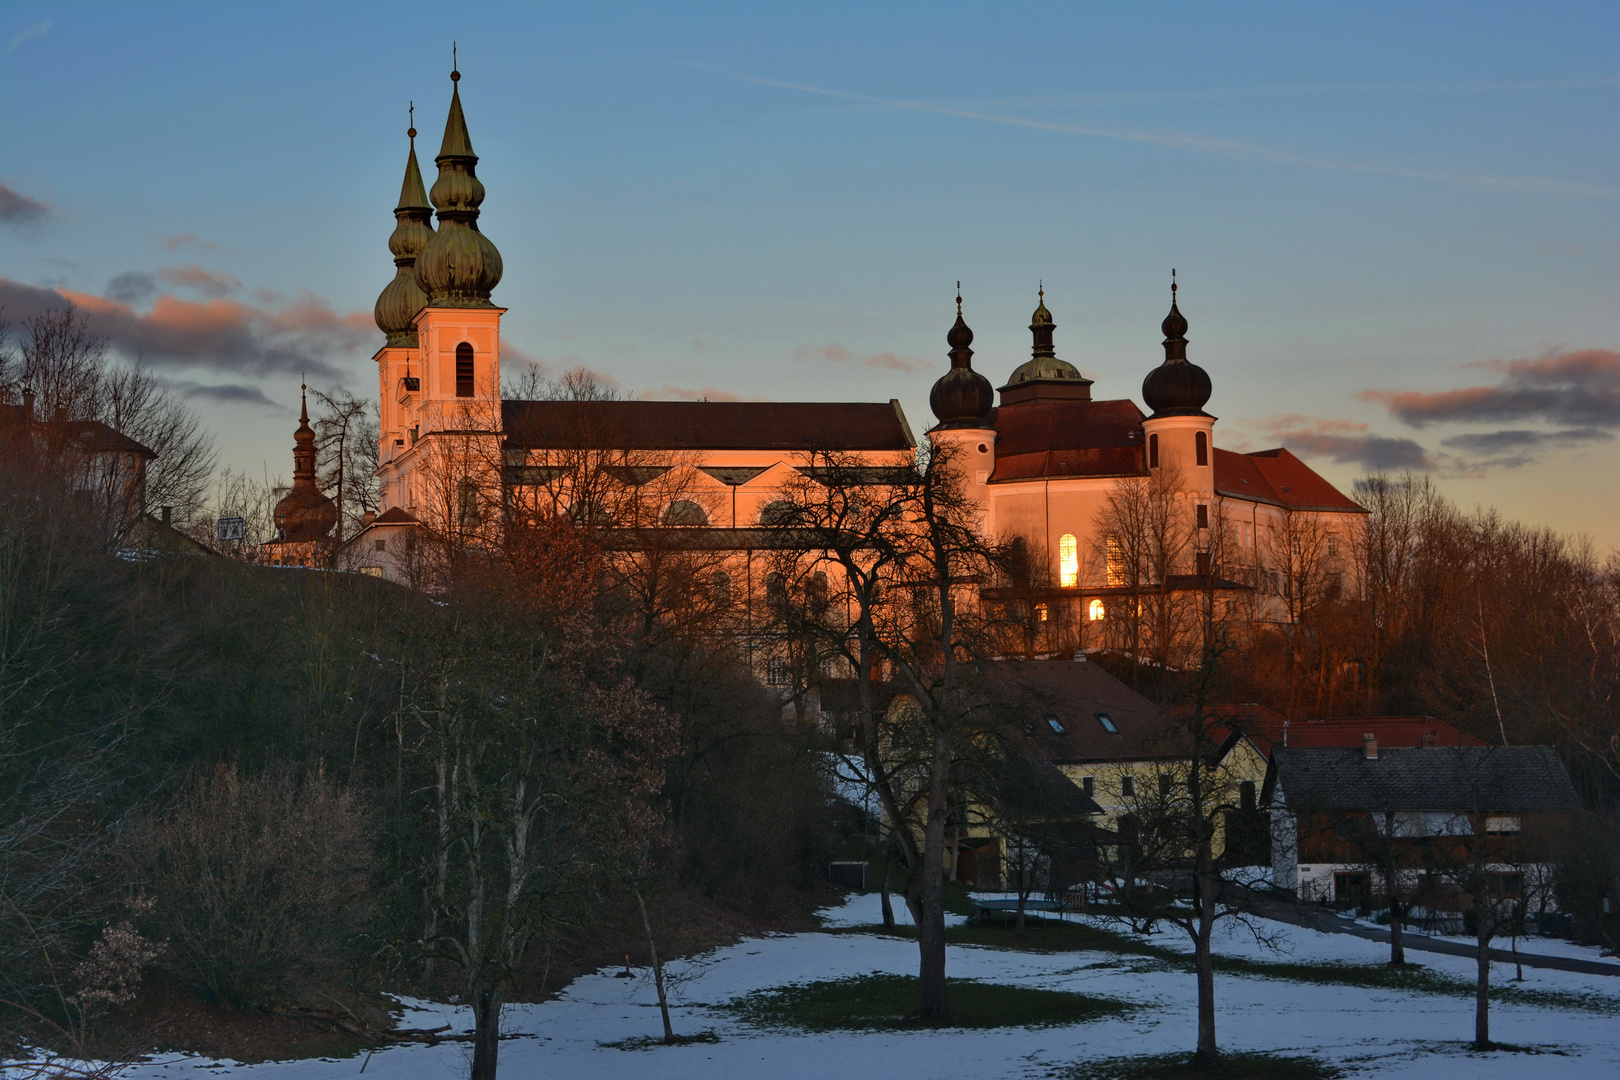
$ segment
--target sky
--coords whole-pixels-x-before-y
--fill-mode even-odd
[[[958,279],[980,369],[998,387],[1028,353],[1038,283],[1057,322],[1057,352],[1095,382],[1094,397],[1141,399],[1141,380],[1157,362],[1174,267],[1193,360],[1211,373],[1217,444],[1242,451],[1286,445],[1343,488],[1370,470],[1427,472],[1456,502],[1620,546],[1620,5],[1590,4],[720,5],[80,4],[13,2],[0,6],[0,302],[14,323],[38,307],[77,302],[125,358],[139,358],[188,397],[217,438],[222,463],[254,475],[288,475],[299,380],[375,396],[373,303],[394,272],[388,251],[413,101],[428,184],[449,100],[452,40],[485,199],[480,226],[503,253],[504,367],[587,368],[642,397],[900,401],[918,435],[932,423],[926,393],[944,369]]]

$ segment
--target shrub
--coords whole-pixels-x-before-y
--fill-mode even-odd
[[[242,778],[234,768],[219,767],[204,777],[165,814],[146,825],[137,844],[141,872],[154,903],[148,922],[157,938],[166,941],[165,964],[183,982],[210,999],[240,1010],[263,1006],[305,984],[328,980],[345,970],[352,933],[363,919],[368,881],[373,863],[368,823],[354,795],[320,777],[299,777],[288,767],[274,766],[256,778]]]

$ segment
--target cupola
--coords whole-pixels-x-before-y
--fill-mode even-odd
[[[930,406],[942,427],[981,427],[994,402],[994,393],[988,380],[971,368],[973,333],[963,319],[961,295],[958,291],[956,322],[947,334],[947,342],[951,347],[949,354],[951,369],[940,377],[931,389]]]
[[[1155,416],[1200,413],[1212,394],[1212,385],[1209,374],[1186,358],[1188,322],[1179,311],[1176,300],[1177,286],[1172,272],[1172,306],[1161,327],[1164,334],[1165,360],[1147,375],[1143,384],[1143,400]]]
[[[440,173],[429,194],[438,214],[439,227],[422,250],[415,263],[415,279],[430,307],[493,308],[490,295],[502,277],[503,265],[498,249],[478,229],[479,208],[486,191],[474,173],[478,159],[472,149],[459,95],[459,70],[450,73],[454,89],[441,149],[435,161]]]
[[[431,222],[433,211],[428,201],[414,148],[415,129],[413,124],[408,130],[410,146],[399,202],[394,212],[396,226],[388,242],[396,267],[396,276],[381,293],[376,303],[374,314],[377,325],[387,336],[387,346],[415,348],[418,344],[414,319],[427,303],[427,297],[415,278],[415,264],[421,252],[435,234]]]
[[[1005,405],[1041,398],[1089,400],[1092,381],[1084,378],[1074,366],[1056,357],[1054,342],[1055,321],[1044,303],[1044,286],[1038,290],[1039,301],[1029,328],[1033,335],[1032,358],[1014,370],[1006,385],[1001,388],[1001,403]]]
[[[281,540],[289,542],[324,540],[338,520],[338,509],[333,500],[320,491],[316,479],[316,436],[309,424],[306,401],[301,388],[301,410],[300,423],[295,433],[294,457],[295,461],[293,488],[274,506],[273,519]]]

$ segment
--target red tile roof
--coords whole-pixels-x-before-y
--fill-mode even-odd
[[[1082,400],[1036,400],[997,408],[989,414],[986,423],[997,431],[995,468],[990,483],[1048,477],[1146,475],[1141,411],[1129,400],[1096,401]]]
[[[690,450],[909,450],[915,445],[897,402],[870,403],[658,401],[504,401],[501,409],[507,447],[534,449],[602,446],[631,449]]]
[[[1227,734],[1236,733],[1247,735],[1259,750],[1269,756],[1278,748],[1360,748],[1365,734],[1373,734],[1381,748],[1417,748],[1423,746],[1425,735],[1432,736],[1435,745],[1454,747],[1485,746],[1484,742],[1434,718],[1419,716],[1385,717],[1345,717],[1314,719],[1291,719],[1258,703],[1213,705],[1205,711],[1218,721]],[[1172,715],[1185,718],[1191,711],[1189,706],[1181,705],[1169,710]]]
[[[1273,504],[1293,509],[1321,510],[1365,513],[1364,509],[1341,493],[1296,456],[1283,448],[1241,454],[1215,447],[1214,467],[1217,492],[1228,496]]]

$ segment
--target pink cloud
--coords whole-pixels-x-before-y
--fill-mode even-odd
[[[241,290],[241,282],[230,275],[211,271],[198,264],[159,269],[158,276],[171,285],[190,288],[208,297],[222,297]]]
[[[800,362],[821,362],[841,364],[853,361],[868,367],[906,372],[913,372],[925,369],[928,365],[924,361],[901,357],[892,352],[883,352],[858,359],[848,348],[839,342],[826,345],[800,345],[792,350],[793,359]]]
[[[1436,392],[1372,390],[1361,393],[1362,400],[1382,404],[1393,416],[1416,428],[1432,423],[1465,422],[1539,421],[1570,426],[1620,427],[1620,353],[1602,348],[1570,351],[1554,351],[1536,358],[1487,361],[1467,366],[1500,372],[1503,376],[1495,385],[1467,387]]]

